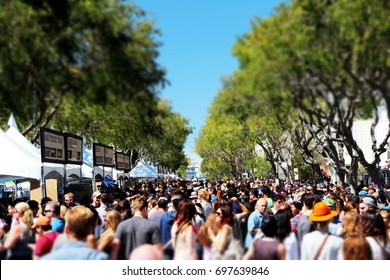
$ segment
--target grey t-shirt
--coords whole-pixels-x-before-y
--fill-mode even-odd
[[[118,259],[123,260],[128,260],[131,253],[135,248],[141,245],[146,244],[159,244],[161,239],[160,230],[157,224],[147,219],[135,216],[120,223],[119,224],[116,231],[115,237],[121,241],[120,250],[119,249]]]

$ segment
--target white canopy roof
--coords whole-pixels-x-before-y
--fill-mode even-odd
[[[39,159],[31,153],[13,141],[5,132],[0,129],[0,176],[14,176],[30,178],[40,180],[41,176],[41,163]]]
[[[138,162],[136,166],[130,171],[129,176],[135,178],[156,178],[158,177],[158,173],[149,165],[145,163],[139,162]]]

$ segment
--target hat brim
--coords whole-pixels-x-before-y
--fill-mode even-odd
[[[315,222],[320,222],[327,221],[331,219],[337,215],[337,211],[332,210],[329,214],[320,216],[317,216],[313,213],[312,212],[309,216],[309,220]]]

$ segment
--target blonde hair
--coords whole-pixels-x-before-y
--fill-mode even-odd
[[[65,194],[64,197],[66,198],[70,198],[74,199],[74,194],[71,192],[69,192]]]
[[[198,192],[198,196],[200,200],[207,200],[208,202],[209,198],[209,195],[208,190],[204,189],[199,189]]]
[[[119,211],[115,210],[108,210],[105,218],[107,222],[107,226],[115,231],[118,225],[122,220],[122,217]]]
[[[66,227],[69,230],[71,235],[78,239],[85,239],[88,235],[92,233],[95,224],[94,215],[92,211],[88,208],[84,206],[76,206],[67,210],[65,216],[66,223]]]
[[[61,205],[60,208],[60,218],[65,218],[65,215],[68,209],[65,205]]]
[[[29,229],[30,229],[33,224],[33,214],[29,206],[26,202],[20,202],[15,205],[16,212],[17,211],[22,214],[20,218],[23,223],[27,225]]]

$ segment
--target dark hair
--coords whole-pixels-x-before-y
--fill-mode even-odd
[[[320,202],[321,200],[321,199],[318,195],[314,194],[309,194],[305,196],[304,203],[309,210],[313,209],[315,203]]]
[[[234,222],[233,210],[231,206],[229,204],[225,203],[221,203],[219,206],[219,208],[222,214],[221,221],[221,225],[228,224],[228,225],[233,226]]]
[[[263,233],[266,237],[275,237],[277,233],[277,221],[275,216],[271,215],[265,215],[263,218],[261,226],[261,229]]]
[[[194,218],[196,213],[196,209],[195,206],[190,199],[183,199],[179,204],[177,209],[176,220],[178,224],[177,225],[177,229],[176,234],[178,235],[185,227],[191,223]]]
[[[386,244],[388,240],[386,228],[383,218],[380,213],[376,213],[368,212],[360,215],[360,222],[362,226],[361,228],[363,232],[363,236],[367,236],[378,237]]]
[[[301,202],[297,201],[295,201],[291,204],[295,205],[293,206],[300,211],[302,210],[302,206]]]
[[[277,230],[276,237],[281,241],[282,241],[290,234],[291,230],[291,226],[290,219],[289,220],[288,212],[284,210],[279,210],[275,213],[275,217],[277,221]]]
[[[40,226],[44,231],[48,231],[52,229],[52,228],[51,224],[47,225],[42,225]]]
[[[257,198],[259,193],[257,188],[253,188],[255,189],[251,189],[250,192],[251,194]]]
[[[167,207],[168,203],[167,199],[159,199],[157,204],[158,206],[158,208],[163,208]]]
[[[267,186],[263,186],[262,189],[261,188],[263,194],[269,196],[270,196],[272,192],[271,193],[271,189]]]
[[[27,202],[31,210],[37,210],[39,209],[39,205],[38,201],[34,200],[30,200]]]

